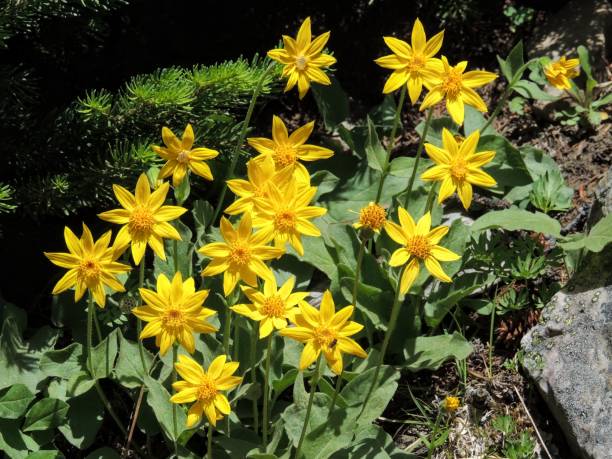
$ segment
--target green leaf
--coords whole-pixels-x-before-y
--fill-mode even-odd
[[[557,237],[561,237],[561,226],[558,221],[542,213],[538,212],[533,213],[528,211],[516,208],[511,208],[498,211],[491,211],[476,220],[471,227],[473,233],[485,230],[491,228],[500,228],[511,231],[524,230],[526,231],[539,232]]]
[[[579,235],[572,235],[564,239],[566,240],[558,244],[566,251],[586,249],[592,252],[601,252],[607,244],[612,243],[612,214],[609,214],[592,227],[588,235],[581,234]]]
[[[173,405],[169,400],[171,396],[165,388],[157,381],[147,376],[146,383],[148,390],[146,399],[147,403],[152,409],[159,424],[167,437],[173,441],[177,440],[185,428],[186,416],[183,407],[177,405],[176,413],[177,415],[177,431],[175,435],[173,423]]]
[[[460,360],[467,358],[472,351],[472,346],[461,334],[455,332],[450,335],[428,336],[423,336],[413,339],[407,340],[403,350],[405,360],[401,366],[412,371],[429,370],[435,370],[441,366],[447,359],[454,358]]]
[[[100,429],[104,416],[104,408],[97,393],[93,390],[76,397],[74,397],[68,400],[69,408],[67,414],[67,422],[58,428],[68,442],[79,449],[87,449],[93,444]]]
[[[349,111],[349,102],[346,94],[337,79],[333,75],[330,79],[332,83],[331,85],[326,85],[312,84],[312,91],[320,113],[322,116],[326,126],[329,130],[333,130],[334,128],[348,117]]]
[[[0,418],[0,453],[4,453],[9,459],[25,459],[28,455],[30,451],[35,451],[39,450],[39,445],[33,438],[28,435],[25,435],[20,429],[21,420],[12,420]]]
[[[95,384],[95,380],[91,378],[89,372],[85,371],[80,371],[73,374],[68,381],[66,389],[68,397],[76,397],[89,391]]]
[[[40,369],[48,376],[52,376],[64,378],[68,378],[73,374],[84,368],[84,358],[82,345],[78,343],[73,343],[65,348],[57,350],[46,351],[41,358],[40,363]]]
[[[56,450],[41,450],[32,453],[27,456],[27,459],[62,459],[65,457],[63,454]]]
[[[100,343],[92,349],[92,365],[93,375],[95,379],[100,379],[107,378],[113,370],[118,348],[117,337],[118,339],[119,329],[115,329]]]
[[[339,180],[340,179],[330,172],[325,170],[320,170],[311,175],[311,185],[317,188],[317,192],[314,198],[315,201],[319,199],[320,196],[335,189],[336,186]]]
[[[186,201],[189,196],[191,187],[190,186],[190,178],[188,174],[187,174],[182,181],[179,186],[174,188],[174,196],[178,205],[181,206]]]
[[[382,128],[384,132],[390,132],[392,129],[395,122],[395,118],[397,106],[393,96],[391,94],[387,94],[384,98],[382,103],[369,112],[369,117],[377,127]],[[400,119],[398,127],[400,129],[403,127]]]
[[[595,101],[591,104],[592,108],[596,109],[612,103],[612,93],[611,93]]]
[[[158,256],[154,258],[154,274],[156,278],[162,273],[166,275],[171,280],[175,274],[174,265],[174,260],[176,255],[175,246],[178,252],[178,258],[179,260],[178,267],[184,278],[192,276],[193,272],[193,255],[195,248],[192,242],[192,233],[188,226],[178,220],[172,222],[179,233],[181,237],[181,241],[175,241],[166,239],[164,243],[164,248],[166,256],[166,261],[161,260]]]
[[[389,173],[395,177],[410,178],[414,169],[415,157],[408,157],[402,156],[393,159],[390,163]],[[416,186],[420,176],[426,169],[432,165],[432,163],[426,159],[422,158],[421,159],[417,168],[417,173],[415,183]]]
[[[29,404],[35,397],[25,385],[21,384],[15,384],[8,389],[0,398],[0,418],[5,419],[18,419],[24,414]]]
[[[486,121],[482,113],[469,105],[465,105],[464,133],[466,137],[476,130],[480,130],[484,125]],[[485,131],[481,131],[480,134],[482,136],[484,135],[495,134],[495,130],[490,124]]]
[[[504,60],[498,56],[497,57],[502,72],[507,81],[511,82],[513,78],[520,78],[520,75],[517,75],[517,73],[520,68],[524,64],[523,51],[523,44],[520,40],[510,52],[506,60]]]
[[[520,153],[508,140],[501,136],[495,135],[487,135],[480,138],[478,146],[476,151],[485,151],[492,150],[496,152],[494,159],[489,163],[484,166],[484,170],[495,178],[499,187],[508,188],[530,184],[532,180],[529,174],[526,166]]]
[[[589,79],[593,79],[592,71],[588,49],[582,45],[577,47],[578,58],[580,62],[580,67],[587,77]]]
[[[63,424],[70,405],[58,399],[46,398],[37,402],[30,408],[26,414],[23,429],[24,432],[32,431],[53,429]]]
[[[538,100],[551,101],[557,100],[559,97],[550,94],[542,90],[536,83],[526,80],[519,80],[513,87],[514,90],[522,96],[526,98]]]
[[[356,459],[360,458],[377,459],[418,459],[419,456],[414,455],[403,452],[395,443],[392,437],[381,427],[377,425],[371,425],[365,427],[357,432],[352,442],[348,445],[333,454],[329,459]]]
[[[571,208],[574,191],[572,188],[566,186],[560,171],[556,169],[553,169],[548,171],[534,182],[529,198],[531,203],[538,209],[546,213],[552,210],[561,211]]]
[[[108,447],[104,447],[98,449],[87,455],[85,459],[120,459],[120,455],[114,450]]]
[[[115,369],[115,375],[121,385],[127,388],[136,388],[143,384],[145,377],[148,373],[144,368],[140,356],[140,352],[138,344],[128,340],[119,332],[119,353]],[[149,351],[143,349],[145,364],[146,368],[150,369],[153,361],[153,357]]]
[[[368,130],[368,134],[365,147],[368,165],[373,169],[380,171],[386,170],[386,152],[379,140],[375,127],[370,118],[368,116],[367,120]]]
[[[432,119],[427,134],[425,141],[433,144],[439,147],[442,146],[442,133],[444,128],[448,129],[453,134],[457,134],[457,126],[450,117],[442,117],[440,118]],[[416,132],[422,137],[425,125],[425,121],[421,121],[415,128]]]

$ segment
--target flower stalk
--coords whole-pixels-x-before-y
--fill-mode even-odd
[[[299,459],[301,450],[306,433],[313,403],[320,375],[321,355],[319,355],[313,375],[311,379],[311,388],[306,411],[304,422],[301,433],[300,437],[294,458]]]
[[[410,197],[413,187],[420,160],[429,129],[430,128],[433,111],[433,107],[430,107],[427,112],[427,116],[426,117],[422,135],[419,142],[412,172],[405,194],[404,207],[407,208],[409,203]]]
[[[263,398],[263,419],[262,423],[263,443],[263,447],[267,446],[268,442],[268,432],[269,404],[269,386],[270,370],[271,354],[272,340],[274,336],[272,332],[268,337],[267,343],[265,365],[264,383]]]

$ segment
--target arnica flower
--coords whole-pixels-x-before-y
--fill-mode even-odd
[[[249,160],[247,164],[247,174],[248,180],[240,179],[235,179],[227,180],[227,184],[230,190],[239,198],[226,208],[224,212],[230,215],[236,215],[252,211],[254,208],[256,198],[266,197],[268,194],[268,183],[271,182],[279,184],[284,183],[292,179],[293,172],[287,168],[276,171],[274,161],[270,155],[266,155],[259,161]]]
[[[421,174],[421,179],[427,181],[442,181],[438,199],[440,204],[456,191],[465,209],[469,209],[472,199],[472,185],[483,187],[491,187],[496,185],[496,181],[480,168],[493,160],[496,151],[484,151],[476,153],[476,149],[480,135],[478,130],[474,131],[460,143],[445,127],[442,134],[443,148],[439,148],[429,143],[424,144],[428,156],[437,164]]]
[[[446,396],[443,402],[442,401],[442,406],[444,410],[451,413],[455,411],[459,408],[460,404],[460,400],[458,397],[450,396]]]
[[[181,273],[177,272],[171,282],[164,274],[160,274],[157,279],[157,291],[142,288],[138,289],[145,305],[133,309],[132,313],[139,318],[148,323],[142,331],[139,338],[144,339],[156,336],[156,345],[160,350],[160,355],[164,355],[176,341],[191,354],[195,351],[195,342],[193,333],[211,333],[218,330],[206,320],[217,312],[202,306],[209,294],[208,290],[195,291],[194,279],[188,278],[183,282]]]
[[[316,192],[316,187],[306,187],[294,182],[290,182],[280,188],[271,183],[269,187],[269,196],[257,199],[257,211],[253,217],[253,227],[260,228],[257,234],[261,233],[264,240],[268,241],[274,239],[276,247],[284,248],[286,243],[290,244],[300,256],[304,255],[304,250],[301,240],[302,235],[317,237],[321,236],[320,230],[309,220],[323,215],[328,211],[324,208],[309,205]]]
[[[255,161],[261,160],[266,156],[271,156],[274,161],[277,172],[286,167],[292,167],[296,178],[303,182],[309,181],[310,176],[304,165],[298,161],[313,161],[330,158],[334,152],[326,148],[305,143],[308,139],[312,132],[314,127],[314,120],[297,129],[290,135],[284,123],[280,117],[274,115],[272,125],[272,139],[264,138],[247,138],[248,142],[260,155],[255,158]]]
[[[381,228],[383,227],[386,220],[386,210],[381,206],[371,201],[369,204],[361,209],[359,213],[359,221],[353,224],[354,229],[361,229],[361,228],[379,233]]]
[[[274,275],[264,261],[279,257],[284,253],[283,249],[267,246],[269,239],[267,235],[260,232],[252,233],[252,218],[250,213],[245,213],[242,218],[236,231],[227,218],[222,217],[220,225],[220,232],[225,242],[214,242],[206,245],[198,250],[199,253],[213,259],[202,272],[202,276],[212,276],[223,273],[223,285],[225,297],[233,291],[240,279],[252,287],[257,287],[257,276],[267,281],[274,280]]]
[[[182,379],[171,384],[176,392],[170,399],[171,403],[182,404],[194,402],[189,409],[186,421],[187,428],[195,426],[200,420],[203,412],[212,426],[216,426],[217,421],[230,414],[231,410],[228,398],[221,392],[231,390],[242,382],[242,378],[233,375],[239,366],[238,362],[226,362],[227,357],[223,355],[216,357],[209,366],[208,370],[204,370],[198,363],[188,356],[179,354],[175,368]]]
[[[56,295],[74,286],[75,290],[74,302],[79,302],[87,289],[91,292],[95,301],[100,307],[104,309],[106,296],[104,287],[106,286],[115,291],[122,292],[126,290],[116,277],[118,274],[130,271],[131,267],[115,261],[122,252],[116,251],[114,246],[109,247],[111,236],[110,230],[94,242],[92,234],[88,227],[83,223],[83,232],[80,240],[67,226],[64,230],[64,237],[69,253],[51,252],[44,252],[45,256],[54,264],[68,270],[55,286],[51,294]]]
[[[303,22],[298,32],[296,39],[283,35],[284,48],[270,50],[267,54],[270,58],[282,64],[283,66],[282,76],[288,79],[284,92],[290,91],[297,83],[300,100],[304,97],[310,87],[311,82],[327,85],[331,84],[330,79],[321,68],[329,67],[336,62],[335,58],[322,52],[330,36],[330,32],[325,32],[312,40],[310,17]]]
[[[292,292],[295,286],[295,277],[291,276],[279,289],[275,280],[266,280],[263,287],[263,293],[251,287],[242,287],[243,291],[252,304],[239,304],[231,307],[232,310],[237,313],[259,322],[259,337],[264,338],[270,335],[274,329],[284,329],[288,324],[287,319],[292,320],[297,310],[297,305],[303,303],[305,298],[310,294],[307,292]]]
[[[551,85],[560,90],[567,90],[571,88],[571,80],[580,74],[579,69],[580,62],[578,58],[568,59],[564,56],[557,61],[553,62],[544,67],[544,74]]]
[[[125,247],[131,243],[131,250],[135,265],[139,264],[145,252],[147,243],[162,260],[166,259],[164,249],[163,238],[181,240],[179,233],[169,222],[181,216],[187,209],[177,206],[163,206],[169,187],[168,183],[164,183],[151,194],[149,182],[145,174],[141,174],[136,185],[135,195],[119,185],[113,185],[114,194],[123,208],[104,212],[98,215],[101,219],[112,223],[124,225],[117,234],[115,245]]]
[[[305,344],[299,363],[300,370],[304,370],[316,360],[322,352],[331,370],[337,375],[341,373],[343,368],[343,352],[362,358],[366,358],[367,354],[359,344],[350,337],[363,329],[362,325],[350,320],[353,314],[354,307],[349,305],[336,312],[331,292],[327,290],[323,294],[320,311],[305,302],[300,303],[299,308],[300,312],[295,315],[294,321],[297,326],[282,329],[279,333],[283,336],[297,340]]]
[[[426,70],[434,71],[442,65],[439,59],[434,58],[442,46],[444,31],[440,32],[427,41],[423,25],[417,17],[412,30],[412,45],[394,37],[383,37],[384,41],[394,54],[384,56],[374,61],[380,66],[394,71],[387,80],[383,89],[384,94],[391,93],[406,83],[411,103],[415,104],[420,95],[427,76]]]
[[[167,161],[159,173],[159,178],[162,179],[172,175],[173,183],[173,187],[177,187],[181,184],[188,170],[208,180],[213,181],[213,176],[210,167],[203,161],[215,158],[219,153],[215,150],[201,147],[199,148],[193,148],[194,138],[194,133],[191,124],[187,124],[180,141],[168,127],[162,127],[162,138],[166,147],[152,146],[152,149]]]
[[[448,113],[456,124],[462,125],[464,120],[464,104],[470,105],[482,112],[487,112],[487,107],[483,100],[474,90],[492,81],[498,77],[495,73],[477,70],[465,72],[467,61],[461,61],[455,66],[450,66],[445,56],[441,56],[442,67],[436,72],[428,72],[428,83],[431,87],[429,92],[424,99],[420,107],[421,112],[445,99]]]
[[[396,242],[404,246],[393,252],[388,264],[393,267],[405,265],[399,286],[401,294],[405,294],[410,289],[420,270],[420,262],[423,262],[430,273],[442,282],[451,282],[451,278],[443,271],[439,261],[453,261],[458,260],[460,256],[449,250],[438,245],[439,241],[448,233],[449,227],[441,225],[431,230],[431,215],[428,211],[416,224],[408,212],[403,208],[399,206],[398,213],[400,225],[390,221],[386,221],[385,228],[388,235]]]

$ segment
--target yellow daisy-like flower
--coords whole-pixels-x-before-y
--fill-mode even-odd
[[[458,397],[450,396],[446,396],[441,406],[445,409],[444,410],[451,413],[455,411],[459,408],[460,404],[460,400]]]
[[[427,41],[423,25],[417,17],[412,30],[412,45],[394,37],[383,37],[384,41],[394,54],[384,56],[374,61],[380,66],[394,71],[387,80],[383,89],[384,94],[392,92],[406,84],[412,104],[416,104],[428,75],[424,70],[434,71],[442,66],[441,61],[434,57],[442,46],[444,31],[440,32]]]
[[[336,62],[335,58],[322,52],[330,36],[330,32],[325,32],[312,40],[310,17],[303,22],[298,32],[296,39],[283,35],[284,48],[270,50],[267,54],[271,59],[283,64],[282,76],[288,79],[284,92],[290,91],[297,83],[299,94],[301,100],[310,88],[311,81],[324,85],[330,85],[331,81],[321,68],[329,67]]]
[[[551,85],[560,90],[567,90],[571,88],[571,84],[570,80],[578,76],[580,72],[579,69],[580,62],[578,58],[568,59],[564,56],[557,61],[552,62],[544,68],[544,74]]]
[[[284,329],[287,325],[287,319],[292,320],[297,309],[296,306],[301,303],[310,294],[307,292],[298,292],[292,293],[295,283],[295,277],[291,276],[279,289],[275,280],[266,280],[263,287],[263,293],[251,287],[241,287],[245,294],[252,303],[250,304],[240,304],[230,307],[234,312],[248,317],[253,320],[260,322],[259,327],[259,337],[264,338],[270,335],[274,329]]]
[[[146,305],[133,308],[132,313],[139,318],[148,323],[142,331],[139,338],[143,339],[155,336],[157,345],[162,356],[166,354],[167,350],[177,341],[190,353],[195,352],[195,342],[193,333],[211,333],[218,330],[206,320],[217,312],[202,306],[209,294],[209,290],[195,291],[194,279],[188,278],[183,282],[181,273],[177,272],[171,282],[164,274],[160,274],[157,279],[157,292],[143,288],[139,289],[140,294]]]
[[[177,187],[181,184],[188,170],[212,182],[213,176],[210,168],[204,161],[214,158],[219,155],[218,151],[202,147],[198,148],[193,148],[194,138],[194,133],[191,124],[187,124],[180,141],[175,134],[167,127],[162,127],[162,138],[166,147],[152,146],[152,149],[167,161],[159,173],[159,178],[162,179],[172,175],[173,183],[173,187]]]
[[[240,279],[252,287],[257,287],[257,276],[267,281],[274,280],[274,275],[264,261],[279,257],[284,253],[283,249],[272,247],[265,245],[269,240],[268,236],[260,231],[252,234],[252,218],[250,213],[245,213],[242,218],[236,231],[227,218],[222,217],[220,225],[220,232],[225,242],[216,242],[208,244],[197,251],[203,255],[213,259],[202,272],[202,276],[212,276],[222,273],[224,274],[223,285],[225,297],[229,295],[234,289]]]
[[[171,403],[182,404],[195,402],[189,407],[186,423],[187,428],[195,426],[200,420],[203,412],[212,426],[216,426],[216,422],[231,412],[229,401],[222,391],[229,391],[241,383],[243,377],[233,376],[239,365],[238,362],[226,362],[227,356],[223,355],[216,357],[209,366],[208,370],[204,370],[198,363],[188,356],[179,354],[175,368],[182,379],[171,384],[176,392],[170,399]]]
[[[399,206],[398,213],[400,225],[390,221],[385,222],[385,230],[392,239],[403,246],[394,252],[389,261],[389,265],[393,267],[406,265],[400,280],[400,293],[405,294],[410,289],[420,270],[420,262],[424,262],[426,268],[433,276],[443,282],[451,282],[451,278],[443,271],[439,261],[457,261],[461,256],[437,244],[448,232],[449,226],[441,226],[431,229],[431,215],[428,211],[416,224],[408,212],[403,208]]]
[[[422,111],[445,99],[448,113],[456,124],[462,125],[464,120],[464,104],[470,105],[482,112],[487,112],[487,106],[474,89],[493,81],[498,76],[494,73],[486,71],[476,70],[465,72],[467,61],[461,61],[455,66],[450,66],[445,56],[442,56],[442,66],[438,72],[428,72],[427,80],[431,88],[421,104],[420,109]]]
[[[248,180],[240,179],[227,180],[227,184],[230,190],[239,198],[226,208],[224,212],[230,215],[236,215],[252,211],[256,203],[256,198],[266,197],[268,194],[268,184],[270,181],[277,184],[284,183],[292,179],[293,172],[288,168],[281,169],[277,172],[271,155],[266,155],[260,160],[250,160],[247,164],[247,174]]]
[[[381,206],[371,201],[369,204],[361,209],[359,215],[359,221],[353,224],[354,229],[359,229],[363,228],[367,230],[371,230],[379,234],[381,228],[383,227],[386,220],[386,210]]]
[[[257,198],[257,211],[253,217],[253,227],[260,228],[259,232],[266,241],[274,239],[276,247],[283,248],[287,242],[294,248],[299,255],[303,255],[304,251],[301,239],[302,235],[317,237],[321,235],[320,230],[309,220],[324,215],[327,211],[326,209],[309,205],[316,192],[316,187],[307,187],[295,182],[290,182],[280,188],[270,182],[268,197]]]
[[[476,153],[476,149],[480,135],[478,130],[474,131],[460,143],[445,127],[442,134],[443,148],[439,148],[429,143],[424,144],[428,156],[437,164],[420,175],[422,180],[431,181],[442,181],[438,199],[440,204],[456,191],[465,209],[469,209],[472,199],[472,185],[484,187],[491,187],[496,185],[496,181],[480,168],[493,160],[496,151],[484,151]]]
[[[139,264],[145,252],[147,243],[162,260],[166,259],[164,249],[163,238],[181,240],[179,233],[169,222],[181,216],[187,209],[177,206],[163,206],[169,187],[168,183],[164,183],[151,194],[149,182],[145,174],[141,174],[136,185],[135,195],[119,185],[113,185],[114,193],[123,208],[104,212],[97,215],[103,220],[113,223],[123,225],[116,237],[115,245],[125,247],[131,243],[131,250],[135,265]]]
[[[106,286],[115,291],[123,292],[126,288],[116,279],[117,274],[130,271],[131,267],[115,261],[121,253],[113,246],[108,247],[111,239],[111,231],[104,233],[95,243],[92,234],[88,227],[83,223],[83,232],[80,240],[67,226],[64,230],[64,238],[69,252],[44,252],[45,256],[54,264],[68,270],[57,283],[52,292],[53,296],[75,286],[75,302],[79,301],[87,289],[91,292],[95,301],[100,307],[104,309],[106,296],[104,288]]]
[[[336,312],[331,292],[327,290],[323,295],[320,311],[305,302],[301,302],[299,306],[300,312],[295,315],[294,321],[297,326],[282,329],[279,333],[283,336],[297,340],[305,344],[299,363],[300,370],[304,370],[316,360],[322,352],[331,370],[336,374],[341,374],[343,367],[343,352],[362,358],[366,358],[367,354],[359,344],[350,337],[362,330],[363,325],[350,320],[353,314],[354,307],[349,305]]]
[[[274,115],[272,126],[272,139],[264,138],[247,138],[248,142],[260,155],[253,159],[256,161],[260,161],[267,156],[271,156],[274,161],[277,172],[287,167],[291,167],[297,179],[303,182],[309,181],[310,176],[304,165],[298,161],[313,161],[330,158],[334,154],[333,150],[318,146],[305,143],[308,139],[312,132],[314,127],[314,121],[310,122],[303,126],[297,129],[290,135],[284,123],[280,117]]]

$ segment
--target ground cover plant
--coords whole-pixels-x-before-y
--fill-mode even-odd
[[[27,314],[15,305],[2,303],[0,406],[0,446],[9,457],[66,457],[99,446],[86,457],[211,457],[289,458],[414,457],[417,447],[429,458],[450,441],[467,393],[468,361],[474,354],[484,354],[482,379],[493,379],[493,346],[496,317],[504,317],[502,336],[511,341],[513,313],[530,308],[536,313],[562,285],[542,276],[548,270],[576,271],[589,252],[600,252],[612,239],[612,217],[607,216],[582,233],[565,234],[554,213],[570,208],[572,194],[554,160],[536,147],[517,147],[495,130],[494,121],[510,103],[516,108],[526,99],[549,98],[545,85],[569,92],[572,108],[559,114],[564,123],[601,124],[610,97],[598,92],[585,47],[566,58],[525,60],[522,42],[486,70],[474,68],[467,59],[451,63],[444,53],[444,31],[432,31],[417,18],[403,37],[382,36],[390,54],[372,58],[388,76],[381,90],[381,103],[359,122],[350,122],[349,100],[333,71],[341,65],[328,44],[331,34],[305,18],[293,36],[283,35],[265,58],[185,71],[168,69],[151,78],[135,78],[120,95],[92,92],[80,102],[80,123],[115,140],[131,122],[125,115],[147,107],[147,89],[180,91],[185,98],[185,111],[163,110],[158,142],[126,155],[131,166],[142,165],[139,176],[111,174],[98,180],[95,213],[107,225],[104,233],[92,234],[90,220],[64,229],[65,247],[50,247],[45,256],[61,271],[51,290],[58,328],[44,327],[27,336]],[[320,116],[299,126],[274,113],[261,137],[251,133],[253,113],[261,97],[284,88],[283,98],[314,98]],[[423,402],[401,375],[453,364],[464,382],[434,403]],[[532,457],[538,440],[531,430],[519,430],[511,417],[498,415],[489,424],[502,439],[499,449],[483,452],[517,458]],[[422,427],[424,433],[411,445],[399,445],[380,422],[395,396],[406,391],[415,408],[400,421]],[[232,91],[240,96],[231,102],[246,107],[245,120],[235,125],[235,115],[222,114],[206,87],[212,78],[216,94]],[[399,135],[411,129],[419,137],[414,156],[395,156]],[[475,315],[486,322],[489,342],[479,350],[467,332]],[[493,107],[481,95],[488,84],[503,77],[506,89]],[[422,115],[417,126],[402,124],[402,112],[416,106]],[[507,202],[505,208],[483,211],[476,196]],[[116,432],[112,443],[102,447],[96,441],[103,425]],[[203,141],[210,129],[223,132],[214,145]],[[586,74],[584,90],[575,82]]]

